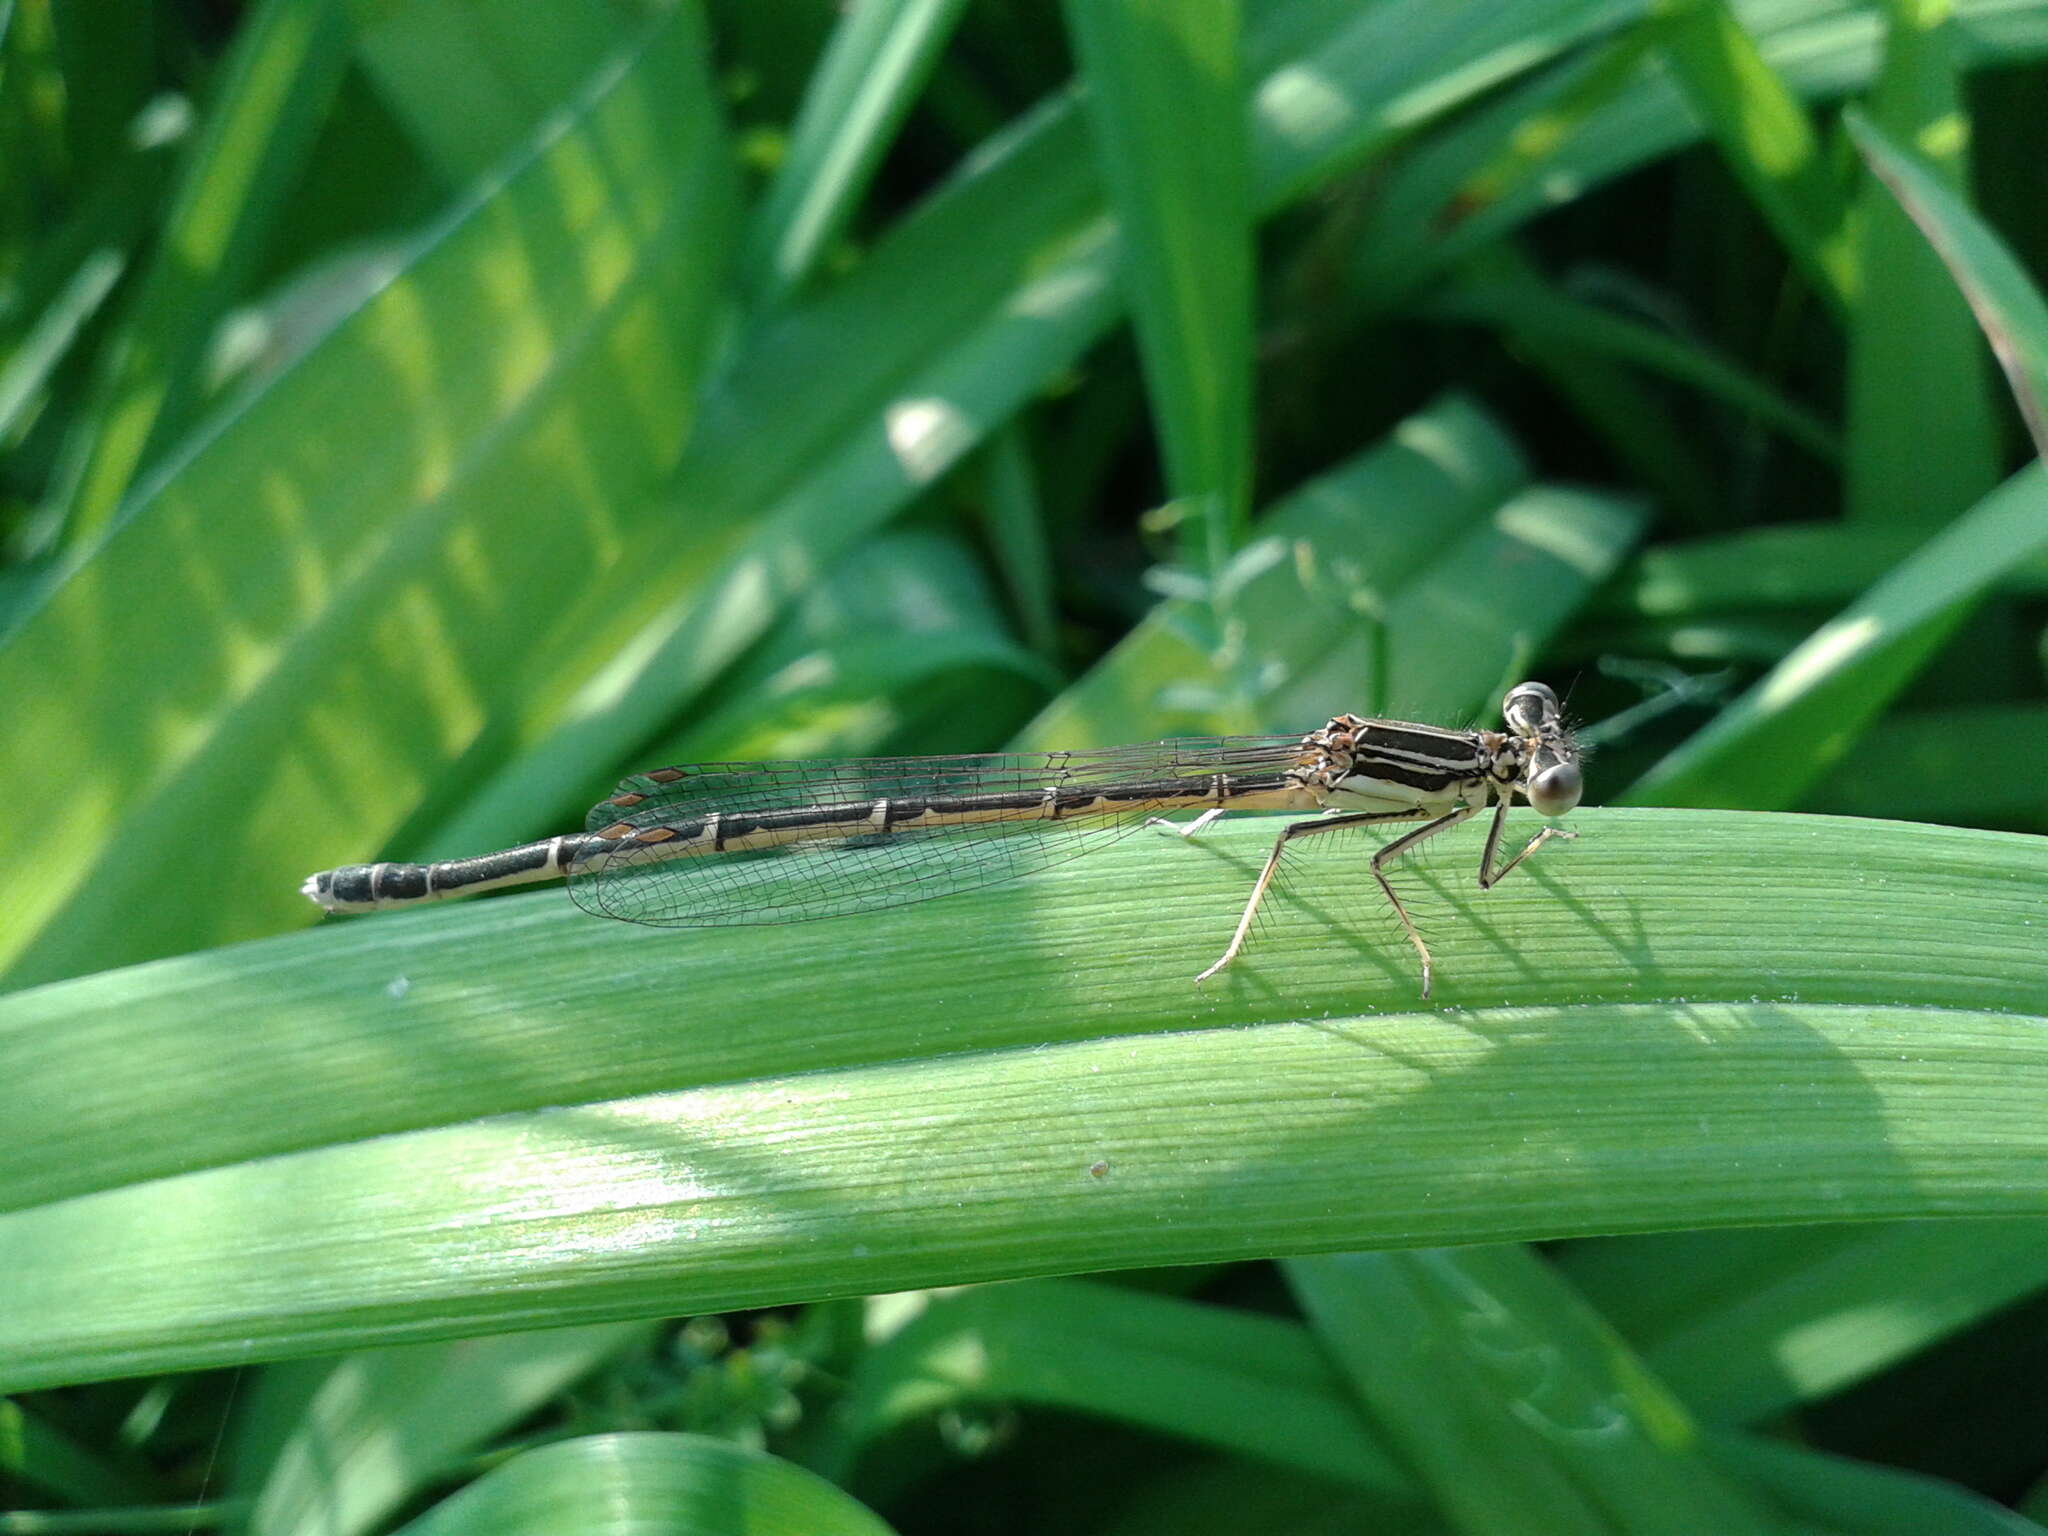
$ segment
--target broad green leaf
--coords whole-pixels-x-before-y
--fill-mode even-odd
[[[1168,493],[1185,511],[1184,560],[1213,578],[1244,539],[1252,484],[1253,212],[1239,54],[1240,0],[1071,0],[1064,10],[1081,68],[1093,141],[1122,240],[1124,294],[1131,307],[1161,447]]]
[[[1196,992],[1189,983],[1226,941],[1273,824],[1224,823],[1192,846],[1137,836],[1031,883],[847,923],[671,935],[586,919],[558,891],[359,920],[325,931],[107,973],[0,999],[0,1075],[17,1086],[0,1168],[0,1194],[17,1207],[206,1166],[515,1110],[915,1056],[925,1049],[984,1050],[1090,1037],[1112,1014],[1122,1032],[1252,1022],[1305,1008],[1408,1010],[1416,1000],[1413,956],[1375,898],[1350,876],[1298,907],[1284,899],[1244,964]],[[1580,811],[1586,832],[1481,898],[1470,891],[1479,828],[1449,834],[1404,885],[1438,956],[1439,1001],[1451,1006],[1793,996],[1823,1001],[2033,1010],[2047,975],[2018,902],[2046,874],[2037,838],[1805,817],[1766,830],[1749,817]],[[1004,965],[983,964],[1007,1003],[964,1018],[952,989],[965,932],[1000,936]],[[842,984],[851,943],[863,967],[896,978],[888,1008]],[[1623,891],[1632,917],[1625,933],[1600,916]],[[749,1020],[746,1029],[688,1027],[698,1017]]]
[[[679,936],[593,923],[547,895],[359,923],[54,986],[5,1000],[6,1079],[17,1086],[0,1185],[14,1201],[56,1201],[0,1218],[0,1388],[419,1339],[1000,1278],[1271,1254],[1719,1225],[2048,1211],[2048,957],[2037,936],[2048,862],[2039,838],[1817,818],[1582,811],[1581,834],[1482,898],[1471,891],[1476,834],[1401,874],[1437,959],[1439,1011],[1413,1012],[1413,954],[1344,862],[1304,861],[1255,949],[1198,991],[1267,845],[1271,824],[1217,828],[1197,846],[1137,838],[1023,884],[866,920]],[[847,986],[848,974],[889,977],[889,989]]]
[[[520,1454],[400,1529],[400,1536],[549,1536],[573,1530],[581,1536],[637,1536],[654,1530],[673,1536],[888,1536],[889,1526],[838,1489],[793,1464],[722,1441],[692,1434],[628,1433],[583,1438]]]
[[[596,0],[348,0],[360,33],[358,57],[378,92],[450,189],[463,189],[492,174],[618,49],[633,41],[626,10]]]
[[[1730,610],[1839,607],[1881,580],[1925,542],[1923,534],[1912,528],[1849,527],[1838,523],[1793,523],[1644,549],[1595,600],[1594,611],[1603,617],[1624,614],[1663,618],[1699,618]],[[2048,591],[2048,551],[2015,562],[1999,579],[1999,591],[2034,593]]]
[[[66,505],[60,532],[72,550],[85,549],[104,535],[142,470],[194,420],[205,400],[201,363],[215,328],[243,290],[320,127],[349,53],[344,0],[265,0],[239,31],[218,94],[205,113],[157,243],[119,333],[104,356],[100,384],[74,430],[73,467],[59,496]]]
[[[2004,370],[2037,454],[2048,457],[2048,302],[1999,238],[1921,158],[1894,142],[1875,122],[1852,111],[1846,120],[1859,149],[1942,260],[1969,303]]]
[[[1807,796],[1807,807],[1819,812],[2048,831],[2048,798],[2026,777],[1982,772],[1989,761],[2048,762],[2048,706],[2003,701],[1997,704],[1897,711],[1885,718],[1882,760],[1853,757],[1843,763]]]
[[[2043,1527],[1984,1497],[1953,1484],[1892,1467],[1848,1459],[1756,1437],[1715,1436],[1712,1453],[1732,1471],[1753,1479],[1790,1517],[1845,1536],[2041,1536]]]
[[[1564,1268],[1660,1375],[1701,1417],[1721,1423],[1763,1422],[1893,1365],[2048,1285],[2047,1229],[2037,1220],[1909,1223],[1727,1233],[1682,1233],[1574,1245],[1564,1254]]]
[[[811,80],[778,172],[751,217],[741,252],[739,279],[756,308],[772,307],[812,277],[831,244],[843,233],[891,141],[957,23],[963,0],[858,0],[844,14]]]
[[[856,1403],[885,1411],[851,1421],[864,1434],[978,1404],[1013,1401],[1136,1420],[1147,1427],[1263,1458],[1289,1476],[1334,1480],[1369,1495],[1373,1530],[1441,1531],[1422,1510],[1423,1489],[1388,1478],[1393,1446],[1385,1429],[1339,1384],[1307,1328],[1203,1304],[1074,1282],[1041,1282],[931,1298],[923,1314],[871,1356],[855,1386]],[[1951,1484],[1749,1436],[1720,1432],[1701,1437],[1707,1456],[1797,1523],[1851,1536],[2039,1536],[2039,1528]],[[1568,1454],[1591,1460],[1615,1434],[1611,1413],[1603,1416],[1603,1432],[1570,1434],[1553,1410],[1569,1383],[1548,1394],[1542,1389],[1573,1366],[1611,1371],[1640,1402],[1655,1391],[1625,1354],[1596,1362],[1567,1335],[1513,1354],[1486,1348],[1519,1321],[1464,1284],[1446,1298],[1477,1310],[1464,1337],[1451,1339],[1499,1374],[1520,1370],[1528,1391],[1514,1407],[1522,1421],[1549,1426]],[[1203,1410],[1216,1397],[1271,1404],[1284,1392],[1305,1433],[1278,1437],[1253,1413],[1212,1419]],[[1162,1356],[1175,1390],[1153,1391],[1112,1366],[1158,1369]],[[1411,1355],[1412,1337],[1393,1348],[1413,1368],[1429,1368],[1431,1357]],[[1560,1307],[1530,1308],[1544,1323],[1558,1324]],[[1316,1404],[1318,1383],[1333,1383],[1334,1401]],[[1408,1255],[1354,1262],[1412,1264]]]
[[[10,1493],[29,1488],[56,1495],[71,1505],[90,1505],[105,1502],[145,1504],[166,1498],[164,1485],[141,1464],[110,1456],[21,1403],[0,1398],[0,1472]]]
[[[2015,567],[2048,549],[2048,474],[2038,462],[2000,486],[1812,635],[1745,695],[1628,789],[1625,802],[1776,809],[1795,804],[1856,746],[1865,728],[1894,698],[1991,585]]]
[[[1980,337],[1954,281],[1883,184],[1870,176],[1856,212],[1859,289],[1850,310],[1846,409],[1851,450],[1845,463],[1844,500],[1849,520],[1932,530],[1966,508],[1997,481],[2000,462],[1998,424]],[[1957,75],[1957,43],[1948,0],[1891,0],[1883,63],[1869,106],[1873,119],[1898,141],[1917,144],[1958,198],[1968,175],[1965,151],[1970,130]]]
[[[402,1346],[271,1369],[246,1414],[247,1423],[286,1431],[277,1443],[261,1446],[260,1467],[243,1468],[236,1481],[253,1496],[244,1530],[251,1536],[352,1536],[378,1528],[466,1454],[518,1424],[574,1380],[645,1332],[631,1325],[618,1324],[440,1344]]]
[[[1356,1254],[1297,1259],[1285,1266],[1290,1286],[1315,1330],[1368,1411],[1440,1507],[1462,1528],[1560,1536],[1608,1533],[1776,1532],[1780,1527],[1756,1499],[1703,1456],[1699,1433],[1683,1406],[1555,1271],[1525,1248],[1499,1245],[1390,1254]]]
[[[672,11],[506,178],[428,239],[414,263],[218,434],[203,442],[0,650],[0,694],[18,702],[0,749],[4,828],[18,855],[0,871],[0,955],[17,983],[262,931],[298,914],[282,870],[338,849],[337,827],[398,819],[523,691],[523,672],[560,643],[530,599],[601,578],[659,516],[648,490],[676,456],[719,277],[728,166],[705,86],[676,88],[706,65],[692,10]]]
[[[861,1449],[905,1426],[967,1403],[1016,1403],[1116,1419],[1234,1453],[1274,1460],[1302,1470],[1399,1492],[1408,1480],[1345,1401],[1342,1380],[1316,1343],[1296,1324],[1243,1311],[1178,1302],[1088,1282],[1050,1281],[923,1298],[921,1311],[862,1357],[842,1408],[827,1469],[839,1480],[857,1483]]]

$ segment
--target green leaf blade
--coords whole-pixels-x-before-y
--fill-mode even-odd
[[[1084,105],[1124,245],[1125,292],[1132,307],[1172,498],[1190,502],[1189,563],[1214,575],[1244,536],[1252,486],[1252,192],[1240,70],[1238,0],[1075,0],[1065,11],[1087,83]]]
[[[1587,835],[1482,898],[1469,898],[1468,846],[1442,878],[1461,915],[1443,923],[1430,867],[1403,873],[1437,955],[1440,1012],[1415,1013],[1412,956],[1384,916],[1343,927],[1345,883],[1302,891],[1247,958],[1199,991],[1189,978],[1216,953],[1268,837],[1241,826],[1206,847],[1123,845],[1032,883],[1043,909],[995,892],[874,926],[857,962],[900,983],[887,994],[845,987],[848,936],[830,923],[736,935],[715,947],[563,926],[588,983],[529,1009],[510,1001],[545,972],[542,927],[478,955],[474,922],[446,956],[499,972],[496,987],[452,989],[424,950],[411,953],[407,994],[346,988],[375,1025],[421,1003],[399,1034],[431,1048],[411,1055],[339,1049],[333,1021],[273,1041],[244,1014],[221,1021],[237,1052],[286,1084],[324,1055],[325,1125],[315,1093],[223,1117],[217,1061],[183,1087],[163,1070],[93,1102],[85,1083],[170,1027],[138,1006],[80,1038],[20,1018],[28,1104],[64,1105],[63,1120],[10,1141],[9,1191],[106,1191],[0,1217],[0,1244],[19,1256],[0,1283],[0,1352],[13,1386],[429,1337],[990,1279],[1269,1254],[1732,1224],[2048,1212],[2048,1034],[2038,1013],[2048,980],[2037,924],[2048,867],[2037,838],[1808,819],[1582,812]],[[389,1110],[348,1079],[374,1073],[399,1095],[439,1053],[442,1070]],[[252,958],[317,946],[310,936],[240,951]],[[628,973],[640,1002],[627,1011],[610,994]],[[117,1231],[125,1265],[102,1265]],[[451,1035],[451,1004],[475,1022]],[[179,1100],[212,1091],[204,1115]]]

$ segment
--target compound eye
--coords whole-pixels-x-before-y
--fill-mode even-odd
[[[1552,818],[1563,816],[1577,807],[1582,794],[1583,782],[1580,767],[1574,762],[1561,762],[1537,772],[1528,782],[1526,792],[1530,804],[1542,816]]]
[[[1534,734],[1545,722],[1554,722],[1560,714],[1560,704],[1554,691],[1540,682],[1526,682],[1513,688],[1503,701],[1503,718],[1518,734]]]

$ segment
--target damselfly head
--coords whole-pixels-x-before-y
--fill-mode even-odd
[[[1503,717],[1511,730],[1533,746],[1527,764],[1524,792],[1532,807],[1544,817],[1561,817],[1577,807],[1583,791],[1583,777],[1577,749],[1563,723],[1561,706],[1553,689],[1534,681],[1516,685],[1503,700]]]

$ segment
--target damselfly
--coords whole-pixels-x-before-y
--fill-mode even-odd
[[[1529,681],[1510,690],[1503,703],[1504,731],[1459,731],[1341,714],[1308,735],[1199,738],[1090,751],[709,764],[661,769],[629,778],[588,816],[585,830],[488,855],[428,864],[383,863],[336,868],[307,878],[302,893],[329,912],[366,912],[566,876],[573,898],[588,912],[645,924],[680,927],[788,922],[863,913],[1002,882],[1080,854],[1149,821],[1191,836],[1227,810],[1328,811],[1281,830],[1223,955],[1196,980],[1215,975],[1238,954],[1290,842],[1306,836],[1403,820],[1423,823],[1374,851],[1367,864],[1421,960],[1423,997],[1430,993],[1430,951],[1385,873],[1388,863],[1489,806],[1497,807],[1480,857],[1479,886],[1489,888],[1561,829],[1546,825],[1504,864],[1498,861],[1507,810],[1519,794],[1547,819],[1575,809],[1583,788],[1578,752],[1551,688]],[[1158,819],[1176,809],[1201,812],[1183,828]]]

